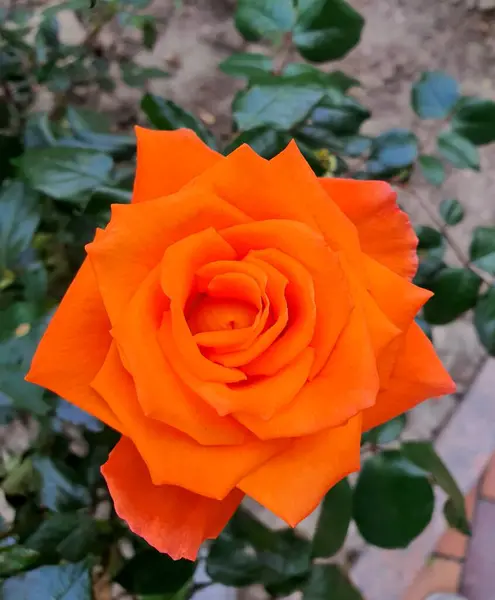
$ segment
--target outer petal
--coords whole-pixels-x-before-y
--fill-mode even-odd
[[[186,187],[192,190],[210,190],[246,215],[257,221],[261,221],[269,219],[285,219],[297,221],[305,224],[319,232],[318,224],[300,196],[295,192],[292,181],[288,177],[287,173],[277,174],[269,162],[258,155],[246,144],[237,149],[222,161],[198,177]]]
[[[315,509],[327,491],[345,476],[359,468],[360,456],[361,414],[358,414],[340,427],[327,429],[316,434],[296,439],[288,450],[276,456],[241,481],[238,487],[280,517],[290,525],[295,526]]]
[[[146,464],[152,481],[156,485],[176,485],[202,495],[218,499],[224,499],[242,477],[265,462],[275,454],[285,449],[289,442],[284,440],[261,442],[246,432],[243,442],[231,446],[225,445],[215,445],[203,446],[188,436],[156,420],[144,417],[138,404],[132,378],[124,369],[118,355],[114,347],[109,353],[104,366],[93,383],[98,392],[113,402],[121,402],[116,409],[122,421],[126,424],[129,434]],[[224,417],[224,421],[227,429],[230,417]],[[180,402],[180,398],[174,398],[174,402]]]
[[[220,501],[198,495],[176,486],[154,486],[145,465],[132,442],[126,438],[122,438],[111,453],[108,460],[102,467],[102,472],[105,478],[118,515],[127,523],[132,531],[143,538],[160,552],[166,553],[176,560],[182,558],[195,560],[200,546],[205,540],[218,536],[236,509],[244,495],[238,490],[233,490],[224,500]]]
[[[247,222],[251,220],[233,207],[210,192],[197,192],[193,193],[184,191],[166,198],[161,198],[134,205],[113,205],[111,220],[103,235],[86,247],[96,273],[99,288],[112,323],[114,324],[140,284],[154,267],[159,263],[166,249],[179,240],[210,227],[221,228]]]
[[[399,349],[397,361],[386,388],[381,390],[377,398],[376,404],[363,412],[363,430],[367,430],[389,420],[402,413],[412,408],[425,399],[455,392],[455,384],[441,363],[431,343],[417,324],[413,323],[404,336],[403,348]]]
[[[283,179],[291,190],[290,201],[302,204],[312,216],[332,250],[344,252],[350,265],[360,271],[361,254],[358,234],[354,225],[338,206],[329,200],[327,196],[322,190],[317,178],[301,153],[296,143],[292,141],[285,150],[270,161],[270,166],[276,180]]]
[[[411,322],[422,307],[434,293],[414,285],[370,257],[365,257],[365,267],[368,278],[368,288],[373,298],[390,321],[403,331],[408,328]]]
[[[68,290],[39,345],[26,378],[30,382],[46,387],[119,431],[124,432],[123,426],[104,399],[90,387],[90,383],[102,365],[111,343],[110,324],[102,302],[91,266],[86,259]]]
[[[337,427],[364,409],[374,405],[379,386],[374,353],[369,338],[365,322],[361,312],[356,308],[340,337],[327,363],[317,377],[305,385],[290,404],[267,420],[246,413],[235,413],[237,419],[262,439],[308,435],[330,427]]]
[[[136,203],[150,200],[177,192],[187,183],[201,173],[223,159],[221,155],[215,152],[202,142],[193,131],[186,129],[181,129],[173,131],[159,131],[136,127],[137,145],[137,167],[132,201]]]
[[[388,183],[377,181],[363,181],[332,178],[319,179],[323,188],[331,198],[357,227],[362,250],[376,260],[402,276],[411,279],[416,272],[418,261],[416,252],[417,238],[406,214],[399,209],[396,200],[396,194]]]

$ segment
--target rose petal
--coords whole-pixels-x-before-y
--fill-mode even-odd
[[[317,313],[316,309],[314,285],[311,275],[298,261],[275,249],[252,251],[247,258],[255,258],[271,265],[287,278],[288,284],[285,293],[288,309],[289,323],[282,335],[261,355],[247,364],[244,370],[248,375],[274,375],[293,360],[313,341],[312,347],[318,348],[319,335],[314,341],[316,318]]]
[[[316,352],[315,360],[310,377],[315,377],[324,365],[339,335],[346,323],[353,305],[352,299],[349,293],[345,274],[340,265],[340,256],[330,251],[326,242],[322,235],[315,232],[304,224],[285,220],[272,220],[236,226],[220,231],[221,235],[242,257],[253,250],[263,250],[267,248],[277,249],[298,261],[312,276],[314,283],[317,326],[312,344]]]
[[[210,190],[257,222],[269,219],[287,219],[301,222],[319,232],[317,223],[299,195],[295,191],[287,173],[277,174],[269,162],[258,155],[248,145],[242,145],[213,167],[200,175],[188,185],[186,189]]]
[[[209,192],[193,193],[184,191],[169,197],[131,205],[113,205],[111,221],[105,231],[96,241],[86,247],[97,276],[99,288],[112,323],[116,322],[139,285],[160,261],[166,249],[179,240],[210,227],[221,228],[249,221],[249,219],[239,211]]]
[[[148,468],[152,482],[156,485],[176,485],[208,497],[224,499],[242,477],[287,446],[287,441],[262,442],[247,434],[245,443],[229,446],[203,446],[184,434],[160,422],[143,416],[136,397],[133,380],[123,367],[116,349],[113,348],[99,373],[93,383],[94,388],[112,403],[121,403],[116,410],[119,416],[126,425],[132,439]],[[230,417],[222,419],[228,424]]]
[[[137,147],[137,164],[132,203],[147,201],[177,192],[187,183],[200,174],[217,163],[225,159],[202,142],[193,131],[186,129],[180,129],[172,131],[159,131],[136,127]]]
[[[383,313],[401,330],[406,330],[421,308],[434,293],[416,286],[370,257],[365,256],[364,260],[370,294],[377,303]]]
[[[330,427],[338,426],[364,409],[374,404],[379,387],[375,357],[369,338],[365,321],[362,312],[356,308],[340,337],[327,363],[317,377],[303,387],[291,403],[268,420],[244,413],[235,413],[236,419],[262,439],[270,439],[282,437],[294,437],[308,435]]]
[[[102,470],[119,517],[126,521],[132,531],[143,538],[160,552],[169,554],[175,560],[183,558],[195,561],[200,545],[207,539],[217,537],[235,511],[244,496],[239,490],[234,490],[224,499],[220,501],[198,495],[176,486],[154,486],[145,465],[132,442],[126,438],[122,438],[111,453],[107,462],[103,465]]]
[[[160,287],[157,268],[138,289],[122,319],[116,325],[112,331],[125,360],[125,364],[133,375],[140,405],[145,414],[161,421],[189,435],[200,443],[208,445],[238,443],[244,439],[244,435],[234,421],[223,419],[178,379],[165,358],[157,338],[167,301]]]
[[[90,387],[90,383],[103,363],[111,343],[110,326],[97,286],[91,265],[86,260],[75,277],[39,344],[26,379],[31,382],[47,388],[98,418],[108,425],[121,432],[125,429],[105,400]]]
[[[417,324],[413,322],[403,338],[403,346],[398,353],[396,362],[390,379],[386,388],[380,391],[375,405],[363,412],[363,429],[367,430],[389,420],[402,413],[412,408],[417,404],[426,399],[455,392],[455,384],[443,366],[435,351],[434,347]]]
[[[314,351],[311,347],[303,350],[300,355],[273,376],[252,378],[245,383],[231,385],[208,382],[197,378],[188,370],[183,361],[167,345],[163,345],[164,352],[170,364],[179,377],[196,393],[213,407],[222,416],[238,411],[257,416],[264,420],[272,417],[275,412],[292,400],[305,384],[308,378],[314,358]],[[164,328],[171,326],[165,320],[163,324]]]
[[[290,198],[294,198],[293,202],[297,202],[304,206],[312,216],[329,245],[333,250],[345,253],[350,264],[359,272],[361,268],[361,252],[358,235],[355,226],[336,204],[329,200],[327,195],[323,191],[316,176],[300,151],[295,141],[291,141],[285,149],[270,161],[270,168],[277,180],[283,179],[291,190]]]
[[[290,525],[294,527],[316,508],[328,490],[344,477],[359,469],[360,459],[361,415],[359,414],[340,427],[327,429],[315,434],[294,440],[289,449],[273,458],[243,479],[237,487],[274,513]]]
[[[417,244],[417,238],[407,215],[398,208],[396,194],[389,184],[381,181],[363,181],[335,178],[321,178],[320,183],[329,196],[340,208],[354,224],[358,231],[361,247],[364,252],[401,276],[411,279],[416,272],[418,261],[416,252]]]

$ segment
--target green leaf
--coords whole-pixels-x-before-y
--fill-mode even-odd
[[[82,196],[90,192],[95,188],[108,182],[113,165],[113,161],[110,156],[92,150],[69,148],[38,148],[30,150],[24,153],[19,162],[20,167],[25,178],[34,189],[56,199],[74,203],[80,203],[87,200],[86,196],[82,201]]]
[[[430,155],[420,155],[418,161],[422,173],[427,182],[435,186],[441,186],[445,179],[445,170],[442,162],[437,157]]]
[[[474,324],[480,340],[482,344],[491,356],[495,356],[495,287],[491,287],[481,296],[476,305],[474,313]]]
[[[41,524],[35,532],[23,542],[26,547],[37,551],[45,557],[60,557],[71,562],[76,562],[85,558],[91,551],[98,537],[98,531],[97,524],[91,516],[81,513],[59,513],[48,516]]]
[[[200,120],[173,102],[152,94],[147,94],[142,98],[141,107],[144,112],[153,126],[161,130],[173,130],[181,128],[188,128],[192,130],[206,143],[212,148],[216,149],[216,142],[214,137],[208,129],[203,124]]]
[[[238,0],[235,16],[235,24],[240,33],[249,41],[255,41],[263,37],[290,31],[293,27],[296,19],[296,14],[293,0],[278,0],[275,2],[268,2],[265,0]]]
[[[256,583],[262,583],[274,594],[286,594],[294,590],[306,576],[309,570],[311,546],[307,540],[300,537],[291,529],[272,531],[244,510],[238,510],[220,536],[212,543],[207,561],[207,570],[210,577],[216,582],[231,586],[240,587]]]
[[[443,131],[438,136],[437,140],[438,150],[443,157],[451,163],[454,167],[462,169],[467,168],[474,170],[480,170],[479,152],[477,148],[466,138],[453,131]]]
[[[359,135],[354,135],[356,136],[351,136],[345,139],[345,146],[343,152],[346,155],[352,157],[358,157],[363,155],[367,153],[371,150],[372,144],[371,138],[365,136]]]
[[[290,141],[292,137],[287,133],[282,132],[266,127],[260,127],[243,132],[232,141],[225,149],[224,153],[227,155],[240,146],[247,143],[256,153],[265,158],[272,158],[284,149]]]
[[[310,578],[304,587],[302,600],[364,600],[360,593],[338,566],[327,564],[317,564],[312,567]]]
[[[32,549],[16,545],[12,545],[4,548],[0,548],[0,578],[10,577],[16,574],[31,568],[39,561],[39,556],[38,552]]]
[[[358,101],[351,97],[338,94],[334,94],[329,98],[322,101],[311,113],[309,117],[312,126],[328,130],[340,136],[352,135],[357,134],[363,122],[370,117],[371,113],[362,105]]]
[[[323,71],[313,65],[307,63],[300,62],[287,64],[283,70],[283,76],[289,76],[308,75],[318,81],[323,85],[338,90],[344,94],[353,87],[361,86],[359,80],[346,74],[339,70],[330,72]]]
[[[445,251],[445,239],[441,232],[429,226],[420,225],[415,228],[415,232],[418,238],[418,246],[417,250],[420,258],[431,257],[442,259]]]
[[[330,489],[327,493],[323,501],[312,544],[312,557],[330,557],[337,553],[342,546],[346,537],[352,514],[352,490],[347,479],[343,479]]]
[[[363,441],[366,442],[377,445],[387,444],[397,439],[403,431],[406,424],[406,415],[402,414],[368,431],[363,434]]]
[[[250,79],[257,76],[266,74],[271,72],[273,68],[273,59],[260,53],[234,53],[219,64],[219,69],[225,73],[234,77]]]
[[[237,535],[230,525],[228,525],[218,538],[213,541],[207,559],[207,571],[212,580],[227,586],[242,587],[257,583],[262,580],[262,568],[256,552],[248,541]]]
[[[474,97],[466,98],[460,103],[453,117],[451,124],[455,132],[477,145],[489,144],[495,140],[495,102],[491,100],[487,100]]]
[[[127,562],[117,576],[116,581],[130,593],[146,595],[153,594],[173,593],[177,592],[191,579],[196,566],[194,562],[183,560],[175,561],[167,555],[150,548],[136,554],[131,560]]]
[[[317,62],[341,59],[359,42],[364,24],[364,18],[344,0],[297,0],[298,15],[293,37],[294,42],[302,56],[307,60]]]
[[[362,468],[354,493],[353,515],[360,533],[367,542],[382,548],[404,548],[423,531],[432,517],[434,506],[434,496],[432,488],[425,473],[405,458],[398,450],[388,450],[367,459]]]
[[[24,143],[25,149],[42,148],[55,145],[56,140],[51,129],[47,113],[34,113],[28,116],[24,130]]]
[[[324,97],[325,93],[320,84],[311,84],[305,76],[273,78],[269,83],[257,84],[237,95],[233,104],[233,115],[239,130],[246,130],[264,126],[269,126],[282,130],[288,130],[300,123],[308,116],[311,111]]]
[[[471,526],[466,514],[465,507],[459,508],[452,498],[448,498],[444,505],[443,511],[447,522],[451,528],[458,530],[461,533],[467,536],[471,536]]]
[[[417,158],[418,150],[418,144],[416,136],[409,130],[405,129],[397,128],[385,132],[376,137],[373,141],[370,159],[368,162],[367,167],[371,174],[375,176],[382,176],[396,172],[412,165]]]
[[[120,64],[122,78],[125,83],[131,87],[137,87],[139,88],[147,84],[150,79],[163,78],[168,77],[169,73],[157,67],[144,67],[131,62],[125,62]]]
[[[27,370],[24,366],[0,365],[0,406],[11,406],[16,409],[26,411],[38,416],[44,416],[48,414],[51,407],[44,398],[44,390],[40,387],[34,385],[24,380]]]
[[[78,508],[89,505],[91,498],[88,490],[80,484],[74,482],[73,478],[63,471],[69,471],[64,465],[58,465],[48,457],[40,456],[36,456],[33,461],[34,466],[41,478],[40,504],[53,511],[64,510],[72,508]]]
[[[66,115],[67,119],[72,131],[77,139],[85,143],[88,148],[113,154],[118,154],[131,155],[135,150],[136,144],[136,140],[135,136],[118,134],[104,133],[93,130],[95,119],[88,111],[81,111],[69,105]]]
[[[495,227],[483,227],[479,226],[474,229],[469,251],[471,261],[479,268],[495,276]]]
[[[155,46],[157,39],[157,30],[155,22],[153,18],[143,20],[142,27],[142,39],[144,47],[149,50],[153,50]]]
[[[17,135],[6,135],[0,134],[0,155],[2,158],[0,162],[0,183],[4,181],[7,178],[15,176],[15,170],[12,162],[17,159],[22,154],[23,148],[21,141]],[[1,54],[0,59],[1,61]]]
[[[14,267],[19,255],[29,247],[40,220],[40,206],[37,194],[28,189],[21,181],[5,182],[0,189],[0,275],[5,269]]]
[[[448,511],[451,519],[463,524],[461,530],[465,534],[465,526],[468,522],[465,507],[464,497],[457,484],[442,460],[438,455],[430,442],[425,441],[403,442],[402,451],[407,459],[431,475],[436,483],[448,494],[450,501],[450,505]],[[448,524],[452,524],[450,519]]]
[[[43,599],[64,600],[91,600],[93,596],[90,571],[87,563],[81,563],[52,566],[44,566],[7,580],[3,583],[2,592],[2,600],[39,600]]]
[[[445,199],[440,203],[439,210],[441,216],[447,225],[453,226],[461,222],[464,216],[464,210],[461,204],[457,199],[452,198],[450,199]]]
[[[438,271],[428,286],[430,290],[434,292],[434,296],[425,304],[423,311],[424,317],[429,324],[438,325],[447,324],[460,316],[465,312],[475,306],[481,284],[481,279],[469,269],[448,267]]]
[[[423,72],[419,80],[414,84],[412,89],[411,102],[415,112],[420,117],[426,119],[442,119],[448,117],[460,97],[459,85],[455,79],[443,72],[439,71]]]

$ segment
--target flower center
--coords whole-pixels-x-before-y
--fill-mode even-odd
[[[220,298],[216,298],[201,294],[195,298],[190,308],[189,313],[187,318],[191,332],[196,335],[196,333],[248,328],[252,326],[258,313],[258,309],[253,305],[238,299]]]

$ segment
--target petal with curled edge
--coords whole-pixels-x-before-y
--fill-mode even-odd
[[[117,514],[125,521],[133,532],[142,537],[152,546],[160,552],[168,554],[175,560],[183,558],[190,560],[195,560],[200,546],[205,540],[217,537],[225,526],[237,508],[243,497],[243,493],[235,488],[221,501],[195,494],[178,486],[164,485],[157,486],[152,483],[146,466],[132,442],[127,438],[123,437],[112,451],[107,462],[102,467],[102,472],[113,500]]]

